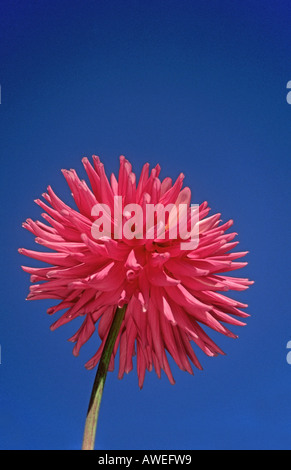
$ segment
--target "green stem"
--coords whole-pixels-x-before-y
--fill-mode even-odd
[[[94,450],[95,437],[100,406],[104,387],[109,365],[113,350],[125,313],[127,305],[125,305],[121,308],[117,308],[101,357],[93,386],[89,404],[86,419],[83,439],[82,450]]]

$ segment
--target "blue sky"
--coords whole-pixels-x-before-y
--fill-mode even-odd
[[[221,212],[223,220],[234,219],[234,230],[239,233],[240,251],[249,251],[248,266],[238,274],[256,281],[250,289],[233,297],[249,304],[247,327],[231,329],[240,336],[235,340],[212,334],[213,338],[226,353],[225,357],[209,358],[196,351],[204,369],[191,376],[170,363],[177,383],[171,387],[165,375],[159,380],[154,373],[147,373],[143,390],[138,389],[136,369],[119,381],[116,372],[108,374],[98,425],[96,449],[291,449],[291,368],[286,359],[291,333],[289,254],[290,207],[291,106],[286,99],[286,84],[291,78],[290,2],[284,1],[130,1],[12,1],[0,2],[0,76],[1,90],[0,123],[2,254],[0,335],[1,353],[0,378],[0,449],[80,449],[85,416],[95,372],[85,370],[84,364],[96,350],[97,337],[84,346],[78,358],[72,356],[72,344],[67,341],[76,329],[76,325],[67,325],[53,333],[48,329],[53,320],[45,313],[51,301],[25,302],[30,279],[19,267],[25,261],[17,251],[19,247],[34,248],[33,237],[20,226],[26,218],[40,219],[41,210],[32,201],[42,195],[49,183],[66,201],[71,199],[60,169],[73,167],[82,175],[82,156],[100,155],[108,174],[118,169],[119,155],[125,154],[138,174],[144,162],[160,163],[163,176],[177,177],[183,171],[195,204],[207,200],[213,213]]]

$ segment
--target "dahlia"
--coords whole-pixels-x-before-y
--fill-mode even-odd
[[[36,236],[35,242],[52,250],[48,252],[19,249],[20,253],[50,265],[38,268],[22,266],[23,270],[29,273],[32,285],[27,300],[55,299],[59,302],[47,310],[49,315],[65,311],[51,326],[53,330],[79,317],[84,317],[81,326],[70,339],[74,344],[73,353],[77,357],[82,346],[94,334],[96,327],[101,341],[96,353],[85,363],[88,369],[94,368],[107,350],[108,370],[113,370],[119,348],[119,378],[133,369],[132,357],[136,355],[137,371],[139,387],[143,386],[146,370],[150,371],[154,368],[158,376],[164,371],[172,384],[174,383],[166,352],[172,357],[180,369],[193,373],[191,362],[199,369],[203,369],[192,347],[191,341],[209,357],[224,353],[204,330],[203,325],[232,338],[237,336],[224,325],[246,325],[243,321],[249,315],[241,310],[248,306],[223,294],[230,290],[244,291],[252,283],[249,279],[229,276],[224,274],[243,267],[248,263],[236,261],[248,252],[232,252],[239,242],[233,240],[237,233],[225,233],[233,224],[232,220],[221,224],[221,214],[208,216],[210,209],[206,201],[198,206],[198,220],[194,228],[199,235],[198,246],[190,245],[193,229],[191,223],[191,190],[183,185],[184,174],[180,174],[174,184],[169,177],[159,179],[160,165],[149,171],[149,164],[144,164],[138,181],[130,163],[124,156],[120,156],[120,165],[118,177],[112,174],[109,181],[98,156],[93,156],[93,166],[86,157],[82,160],[91,188],[79,178],[75,170],[62,170],[77,207],[73,208],[63,202],[49,186],[42,199],[34,201],[45,211],[42,215],[46,223],[29,219],[22,225]],[[141,209],[140,215],[146,215],[146,208],[149,204],[159,207],[171,207],[186,206],[186,222],[188,238],[182,240],[180,233],[174,238],[169,236],[170,230],[181,220],[182,214],[171,223],[171,210],[165,215],[164,224],[155,217],[152,227],[146,226],[146,220],[132,217],[132,208],[138,205]],[[115,336],[111,338],[111,351],[107,346],[115,318]],[[123,230],[127,224],[127,237]],[[118,204],[118,221],[115,216]]]

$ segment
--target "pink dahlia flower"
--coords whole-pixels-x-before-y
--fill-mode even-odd
[[[101,342],[95,354],[86,364],[87,369],[95,368],[100,359],[117,307],[127,306],[111,357],[109,370],[113,370],[116,356],[119,348],[119,378],[133,369],[132,357],[136,355],[139,386],[143,385],[146,370],[154,368],[158,377],[163,369],[170,380],[174,384],[166,353],[167,351],[181,369],[192,373],[191,361],[198,369],[202,368],[192,347],[193,342],[208,356],[224,354],[204,330],[204,325],[231,338],[237,337],[224,325],[246,325],[243,321],[249,315],[242,311],[247,305],[227,297],[224,293],[230,290],[245,290],[252,282],[247,279],[229,276],[224,274],[243,267],[248,263],[235,261],[248,252],[231,252],[239,242],[233,240],[237,233],[226,233],[233,223],[232,219],[221,225],[220,214],[208,216],[210,209],[206,201],[198,207],[199,244],[193,249],[182,248],[180,236],[169,238],[170,213],[165,220],[163,237],[158,234],[159,227],[149,227],[157,231],[150,239],[143,220],[143,231],[136,232],[136,223],[131,225],[132,237],[124,236],[122,229],[133,214],[122,210],[130,204],[140,205],[144,215],[147,204],[174,205],[187,204],[187,228],[191,217],[191,193],[188,187],[182,188],[184,177],[182,173],[173,184],[171,178],[159,179],[160,165],[149,171],[149,165],[145,163],[138,181],[130,163],[121,155],[118,179],[112,174],[110,180],[106,176],[103,165],[97,156],[93,156],[93,166],[86,157],[82,160],[90,182],[91,189],[84,180],[80,180],[75,170],[62,170],[76,204],[75,210],[59,199],[50,186],[43,196],[45,202],[39,199],[34,201],[45,211],[42,215],[46,223],[29,219],[22,225],[36,236],[35,242],[48,248],[49,252],[20,249],[20,253],[50,265],[38,268],[22,266],[23,270],[31,274],[32,285],[27,300],[55,299],[60,302],[47,310],[49,315],[65,311],[51,326],[53,330],[81,316],[84,322],[70,340],[75,343],[72,353],[77,356],[83,344],[88,341],[97,328]],[[99,225],[100,238],[93,235],[92,227],[100,215],[97,204],[104,204],[103,225]],[[121,217],[117,223],[112,217],[117,199],[120,203]],[[106,224],[107,234],[102,233]],[[184,242],[190,241],[190,234]]]

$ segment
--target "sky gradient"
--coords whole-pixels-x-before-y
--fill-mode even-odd
[[[29,287],[29,276],[20,269],[21,264],[36,265],[16,252],[19,247],[34,249],[34,238],[20,226],[26,218],[41,219],[41,209],[33,202],[50,186],[68,203],[72,199],[60,169],[73,168],[84,177],[81,158],[99,154],[108,174],[117,171],[121,154],[127,157],[138,175],[145,162],[162,165],[161,177],[169,176],[174,179],[183,171],[195,204],[208,201],[212,214],[220,212],[223,222],[233,218],[240,251],[250,251],[245,260],[250,264],[236,274],[256,281],[250,289],[232,296],[249,305],[247,326],[231,328],[240,338],[235,340],[211,333],[212,337],[227,355],[211,358],[196,350],[204,369],[192,376],[170,364],[177,384],[172,387],[164,373],[159,381],[154,372],[147,373],[143,389],[138,388],[136,368],[120,382],[116,371],[108,375],[99,418],[96,449],[291,449],[291,366],[287,361],[287,344],[291,339],[290,287],[290,202],[291,106],[287,101],[287,83],[291,78],[291,5],[289,1],[141,1],[45,1],[1,1],[0,10],[0,80],[1,88],[0,125],[2,253],[0,336],[1,354],[0,377],[0,449],[80,449],[86,413],[95,373],[83,367],[96,350],[97,336],[83,347],[78,358],[72,356],[72,344],[66,340],[77,330],[73,322],[51,333],[49,326],[54,320],[45,313],[52,301],[25,302]]]

